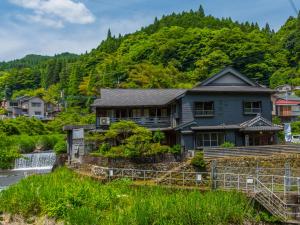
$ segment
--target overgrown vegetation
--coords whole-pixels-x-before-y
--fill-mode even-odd
[[[63,134],[53,134],[43,135],[31,136],[25,135],[7,136],[0,132],[0,169],[7,169],[12,167],[15,159],[21,156],[20,154],[25,153],[30,153],[36,150],[42,151],[47,150],[55,150],[58,154],[62,153],[66,151],[65,139]]]
[[[202,152],[197,152],[195,156],[192,158],[191,163],[194,166],[201,170],[205,170],[206,166],[206,163],[204,159],[204,153]]]
[[[231,148],[235,147],[235,144],[231,142],[226,141],[225,143],[224,141],[224,143],[220,145],[220,147],[227,148]]]
[[[98,153],[103,156],[110,157],[133,157],[146,156],[169,152],[174,153],[180,153],[181,149],[176,146],[171,147],[161,144],[165,138],[165,134],[161,131],[157,131],[153,133],[148,129],[144,127],[138,126],[135,122],[131,121],[121,121],[112,124],[109,129],[105,134],[99,134],[101,135],[93,134],[86,140],[94,143],[94,147],[98,148],[97,152],[92,155],[96,155]]]
[[[65,168],[60,168],[51,174],[45,175],[37,175],[31,176],[10,187],[9,189],[0,193],[0,211],[24,216],[25,217],[46,215],[61,220],[70,225],[105,224],[123,225],[128,224],[136,225],[149,224],[209,224],[211,225],[242,224],[246,221],[258,222],[263,219],[249,203],[249,201],[243,194],[235,192],[218,192],[218,191],[202,193],[198,191],[175,190],[165,189],[157,187],[132,187],[130,181],[117,181],[104,185],[90,179],[81,177]]]

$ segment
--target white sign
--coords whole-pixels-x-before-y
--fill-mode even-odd
[[[113,176],[113,170],[111,168],[109,171],[109,176]]]
[[[73,137],[71,138],[76,139],[84,139],[84,129],[82,128],[78,129],[73,129]]]
[[[202,175],[200,174],[196,174],[196,181],[201,181],[202,179]]]
[[[290,123],[286,123],[285,122],[284,127],[285,141],[287,142],[291,142],[292,136],[291,128],[291,124]]]
[[[248,178],[247,180],[247,184],[253,184],[254,182],[255,181],[251,178]]]

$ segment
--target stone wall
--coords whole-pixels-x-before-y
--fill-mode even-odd
[[[228,172],[244,174],[252,174],[257,173],[257,169],[260,174],[285,175],[285,166],[287,165],[291,168],[292,176],[300,176],[300,154],[277,154],[272,156],[264,157],[246,157],[228,158],[220,159],[216,160],[219,171],[224,170],[224,172]]]
[[[82,160],[82,164],[86,164],[98,166],[102,167],[117,168],[141,169],[156,170],[169,170],[177,166],[183,161],[183,157],[177,155],[166,153],[167,154],[163,154],[152,156],[147,157],[131,158],[109,158],[98,156],[100,157],[91,156],[87,155],[83,156]]]

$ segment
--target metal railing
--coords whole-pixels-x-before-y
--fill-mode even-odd
[[[101,168],[102,174],[108,181],[124,178],[139,182],[144,182],[141,184],[174,186],[206,189],[235,190],[241,191],[247,193],[255,199],[274,215],[284,221],[286,221],[292,218],[299,218],[300,215],[299,210],[294,210],[296,206],[300,210],[300,205],[288,202],[287,199],[290,193],[300,197],[300,177],[293,177],[273,175],[259,175],[255,176],[247,174],[223,173],[197,172],[175,171],[144,170],[140,169],[112,168],[98,167]]]
[[[244,108],[244,113],[247,114],[252,114],[261,113],[261,108]]]
[[[194,113],[196,117],[198,116],[202,117],[200,116],[214,116],[214,110],[198,110],[196,109],[195,108]]]
[[[111,123],[118,122],[122,120],[130,120],[135,122],[140,125],[147,127],[159,128],[162,127],[171,127],[171,117],[126,117],[120,118],[110,117],[110,121]],[[97,125],[99,128],[100,124],[100,117],[97,117]]]

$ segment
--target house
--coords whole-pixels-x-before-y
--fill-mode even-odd
[[[154,131],[159,130],[165,132],[168,145],[180,144],[184,150],[202,149],[204,147],[211,147],[218,146],[225,142],[231,142],[238,146],[278,144],[277,133],[282,130],[282,127],[272,123],[272,107],[271,96],[275,91],[258,84],[229,66],[219,73],[200,83],[191,89],[101,89],[101,97],[95,100],[92,106],[96,112],[96,129],[100,132],[104,132],[108,129],[110,124],[122,120],[131,120]]]
[[[273,96],[273,107],[275,110],[275,115],[279,117],[283,123],[289,123],[295,121],[297,121],[300,115],[300,97],[297,96],[292,93],[278,93]]]
[[[7,112],[7,116],[13,118],[20,116],[37,117],[35,118],[43,119],[47,119],[51,118],[56,115],[57,112],[59,112],[59,107],[54,104],[46,102],[41,98],[37,97],[22,96],[12,100],[3,100],[1,104],[1,108],[4,108]]]

